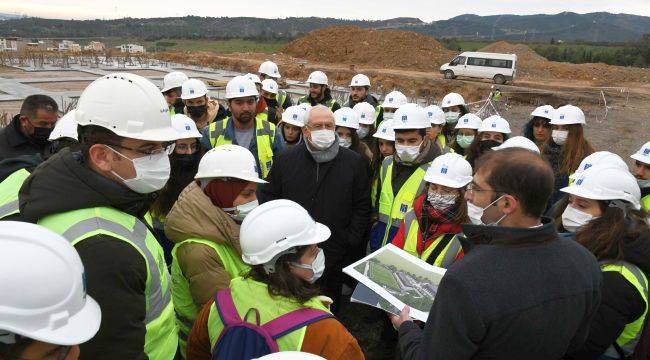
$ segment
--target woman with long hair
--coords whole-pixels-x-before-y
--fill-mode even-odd
[[[483,120],[478,130],[478,136],[474,140],[467,150],[467,161],[473,166],[475,165],[475,161],[482,155],[493,148],[502,144],[507,140],[511,131],[508,121],[498,115],[494,115]]]
[[[544,105],[536,108],[531,114],[531,118],[524,127],[523,135],[536,144],[541,152],[543,152],[544,147],[551,138],[551,127],[550,122],[552,119],[555,109],[550,105]]]
[[[347,148],[356,152],[364,158],[369,167],[372,159],[372,153],[366,144],[360,141],[357,131],[359,130],[359,118],[356,111],[348,107],[343,107],[334,112],[336,128],[336,133],[337,133],[340,146]]]
[[[467,203],[464,197],[465,188],[472,180],[472,167],[461,155],[449,153],[441,155],[433,160],[424,177],[428,190],[414,200],[412,209],[406,214],[398,231],[392,240],[392,244],[433,265],[445,268],[449,267],[452,263],[464,255],[460,241],[457,236],[461,231],[460,224],[470,222],[467,213]]]
[[[551,206],[561,198],[560,189],[568,185],[569,176],[578,169],[579,165],[585,157],[593,153],[594,149],[584,135],[585,116],[582,110],[577,107],[570,105],[567,105],[557,108],[550,123],[552,127],[551,139],[545,147],[543,154],[550,163],[553,169],[555,177],[554,192],[549,201],[549,206]]]
[[[455,134],[455,127],[458,121],[461,117],[469,112],[464,99],[459,93],[449,93],[443,98],[440,106],[445,114],[445,120],[446,124],[443,126],[442,133],[445,137],[448,144],[452,141]]]
[[[468,113],[461,117],[455,127],[456,134],[453,139],[450,146],[453,151],[459,155],[463,155],[465,159],[467,158],[468,150],[478,136],[478,130],[483,122],[476,114]]]
[[[573,233],[573,239],[590,251],[600,263],[603,274],[601,302],[590,328],[589,335],[582,348],[568,354],[567,359],[619,359],[628,358],[633,352],[640,338],[648,308],[648,280],[646,274],[650,273],[650,232],[646,219],[647,213],[640,211],[640,190],[634,178],[629,172],[618,168],[596,165],[582,172],[573,184],[560,190],[568,195],[568,205],[561,215],[563,227]]]

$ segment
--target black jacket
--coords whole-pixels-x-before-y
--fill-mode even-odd
[[[559,359],[569,350],[577,349],[584,343],[592,320],[600,301],[602,276],[596,258],[573,240],[559,238],[550,219],[545,219],[543,226],[535,228],[512,228],[463,225],[463,230],[469,241],[464,258],[450,266],[441,282],[427,322],[423,331],[412,322],[405,322],[399,329],[399,347],[403,359]]]
[[[325,251],[327,264],[340,263],[345,257],[348,250],[358,248],[364,240],[370,219],[370,194],[367,166],[363,158],[354,151],[340,147],[337,156],[331,161],[319,164],[314,161],[304,142],[281,153],[275,162],[267,178],[268,184],[262,185],[260,202],[266,202],[277,199],[289,199],[303,206],[315,220],[328,226],[332,232],[331,238],[320,245]]]
[[[603,354],[608,347],[613,344],[620,335],[626,325],[638,319],[645,312],[646,305],[640,294],[619,272],[603,272],[603,279],[602,302],[590,327],[589,335],[583,347],[577,351],[566,356],[570,359],[594,359]],[[626,238],[623,244],[623,260],[638,266],[646,275],[650,273],[650,235],[647,231],[637,238]]]
[[[548,203],[548,207],[554,204],[564,195],[560,191],[561,188],[568,186],[569,174],[560,172],[562,157],[562,150],[561,146],[556,144],[552,141],[549,141],[547,145],[545,146],[543,155],[550,164],[554,173],[554,191]]]
[[[24,155],[45,154],[49,149],[49,143],[43,144],[38,144],[21,132],[19,120],[20,115],[18,114],[12,118],[12,121],[5,127],[0,130],[0,160],[2,160],[19,156]]]
[[[99,234],[74,245],[85,267],[88,294],[98,302],[102,311],[101,325],[98,333],[89,341],[81,345],[81,350],[86,359],[147,359],[144,352],[145,320],[145,286],[147,275],[146,265],[139,252],[122,240]],[[138,194],[97,174],[84,164],[80,153],[74,153],[65,148],[37,167],[23,185],[19,193],[20,211],[24,221],[35,222],[48,215],[78,209],[102,206],[109,206],[141,218],[148,209],[151,202],[151,196]]]

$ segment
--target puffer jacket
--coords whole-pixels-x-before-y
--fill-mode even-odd
[[[197,238],[231,246],[241,255],[241,249],[239,243],[239,225],[232,220],[228,214],[213,205],[208,196],[204,194],[197,182],[191,182],[183,191],[169,213],[165,225],[165,233],[170,240],[177,244],[191,238]],[[212,295],[219,289],[228,288],[231,278],[225,269],[219,257],[211,247],[197,243],[188,243],[178,247],[176,254],[178,263],[189,284],[191,295],[196,305],[200,307],[211,299]]]

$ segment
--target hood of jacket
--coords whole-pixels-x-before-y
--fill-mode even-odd
[[[646,230],[636,237],[626,237],[623,243],[623,260],[636,265],[646,274],[650,274],[650,231]]]
[[[66,148],[53,156],[36,168],[20,189],[19,196],[20,213],[23,220],[31,222],[35,222],[48,215],[79,209],[107,206],[112,207],[137,217],[142,218],[155,198],[157,194],[140,194],[133,191],[124,186],[102,176],[89,168],[84,162],[81,152],[72,152]]]
[[[230,245],[241,254],[241,248],[239,242],[239,225],[226,213],[213,205],[209,197],[205,195],[196,181],[192,181],[181,193],[176,202],[168,214],[165,223],[165,234],[173,243],[179,243],[190,238],[198,238],[213,241],[216,243]]]

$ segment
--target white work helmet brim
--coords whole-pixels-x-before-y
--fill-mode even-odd
[[[263,252],[256,254],[242,254],[242,260],[249,265],[258,265],[265,264],[278,254],[287,251],[288,249],[282,246],[282,242],[276,242],[271,245],[271,248],[264,249]],[[315,228],[312,236],[294,240],[291,241],[291,248],[302,246],[317,244],[327,241],[331,236],[331,230],[326,225],[316,222],[315,223]],[[271,256],[268,254],[275,254]]]
[[[588,199],[595,200],[616,200],[612,199],[612,195],[610,194],[603,195],[589,190],[581,186],[571,185],[560,189],[561,192],[572,195]],[[640,208],[640,204],[638,200],[634,199],[632,195],[620,200],[624,200],[633,205],[631,206],[637,210],[641,209]],[[619,197],[615,198],[619,199]]]
[[[650,164],[650,157],[648,156],[644,156],[637,153],[633,154],[630,157],[635,160],[641,162],[645,164]]]
[[[424,180],[427,182],[444,186],[458,189],[464,187],[472,181],[472,177],[470,176],[466,179],[461,182],[457,182],[445,177],[435,175],[424,176]]]
[[[239,174],[233,174],[225,172],[219,174],[219,176],[214,176],[214,174],[206,174],[206,175],[198,173],[195,177],[196,180],[207,179],[227,178],[231,178],[262,184],[266,184],[268,182],[258,177],[252,176],[247,176]]]

